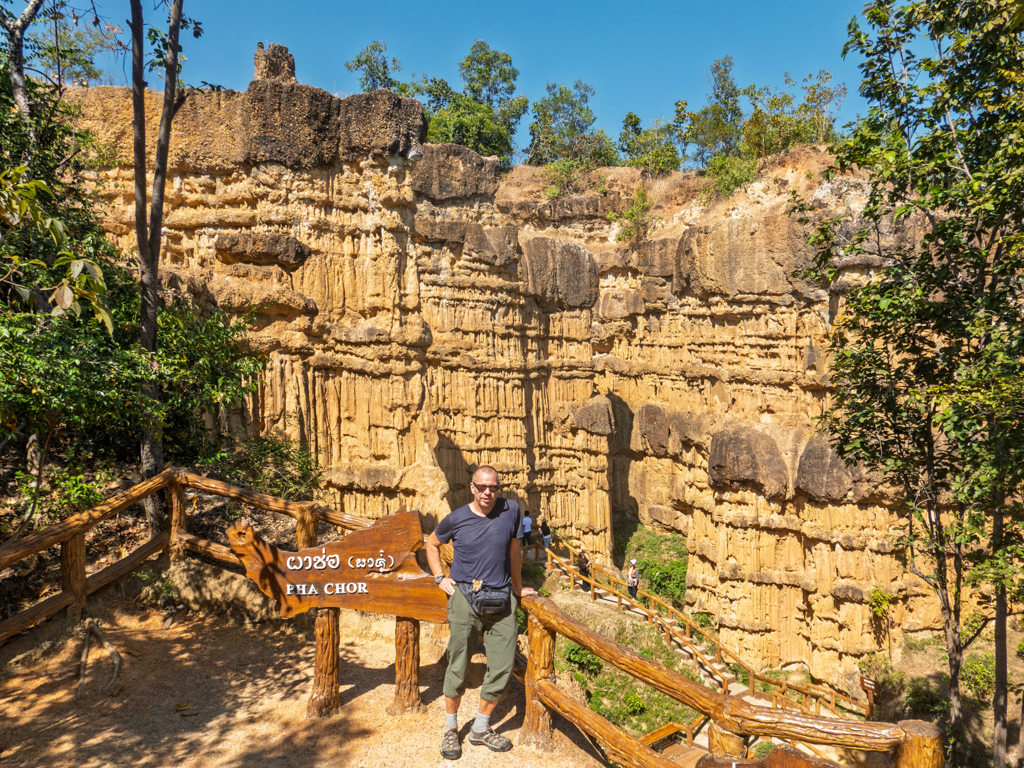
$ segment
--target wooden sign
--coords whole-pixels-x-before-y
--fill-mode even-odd
[[[423,545],[418,513],[401,511],[382,518],[369,527],[349,533],[342,540],[295,552],[285,551],[267,543],[243,520],[227,530],[232,551],[242,560],[248,577],[257,583],[261,591],[278,602],[282,617],[289,618],[314,608],[336,607],[401,616],[438,623],[447,622],[447,595],[435,585],[433,576],[421,569],[414,553]]]

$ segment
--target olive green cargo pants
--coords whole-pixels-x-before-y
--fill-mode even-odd
[[[506,688],[513,668],[517,633],[516,611],[519,601],[512,593],[509,607],[503,612],[492,617],[480,617],[470,607],[458,586],[448,601],[450,636],[447,653],[448,665],[443,688],[444,695],[450,698],[459,698],[465,693],[467,672],[479,635],[483,634],[487,665],[480,695],[481,699],[493,702],[498,701]]]

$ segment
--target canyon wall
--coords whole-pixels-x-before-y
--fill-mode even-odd
[[[610,561],[615,539],[642,524],[686,535],[690,556],[687,600],[693,611],[714,614],[724,644],[756,666],[806,665],[814,676],[857,692],[856,660],[886,644],[867,604],[875,585],[896,595],[896,634],[939,627],[938,611],[924,584],[903,570],[889,538],[895,519],[877,483],[842,464],[812,425],[828,399],[827,331],[838,297],[792,276],[811,259],[806,228],[787,214],[792,189],[814,200],[822,215],[858,212],[865,191],[858,179],[821,180],[830,158],[811,147],[764,165],[757,181],[727,200],[707,201],[696,176],[676,174],[652,182],[654,227],[644,240],[619,242],[608,213],[627,207],[640,180],[636,169],[606,169],[599,192],[548,201],[536,168],[516,168],[503,177],[496,161],[454,145],[427,145],[420,103],[381,91],[341,99],[295,81],[290,55],[274,46],[257,54],[257,77],[246,92],[188,92],[176,117],[171,146],[162,267],[165,296],[240,313],[256,310],[253,345],[270,356],[266,374],[251,408],[252,430],[284,433],[314,450],[325,468],[329,500],[344,512],[374,518],[405,506],[435,520],[468,499],[468,481],[475,465],[495,465],[509,494],[565,535]],[[114,159],[91,173],[112,240],[128,252],[134,243],[130,91],[95,87],[79,93],[82,125],[95,131]],[[849,262],[839,283],[866,275],[872,263]],[[159,118],[158,96],[149,94],[150,136]]]

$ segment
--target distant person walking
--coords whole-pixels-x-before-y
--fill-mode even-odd
[[[631,559],[626,581],[630,596],[633,600],[637,600],[637,594],[639,583],[639,579],[637,563],[637,559]]]
[[[589,578],[590,574],[590,561],[586,553],[581,550],[577,557],[577,569],[582,576]],[[590,591],[590,584],[584,580],[581,585],[583,591],[588,592]]]
[[[550,528],[545,520],[540,523],[540,530],[542,535],[543,545],[545,549],[549,549],[551,544],[552,533]]]
[[[524,516],[522,522],[522,534],[523,544],[528,547],[531,543],[532,519],[528,510],[524,510]]]

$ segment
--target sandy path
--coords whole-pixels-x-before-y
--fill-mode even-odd
[[[470,719],[478,703],[476,688],[483,677],[483,656],[475,657],[470,685],[459,717],[465,754],[457,764],[442,760],[438,752],[443,722],[443,655],[424,624],[421,678],[424,712],[393,718],[384,712],[393,699],[394,647],[387,635],[388,624],[359,619],[342,638],[340,676],[343,707],[341,714],[318,720],[304,719],[313,666],[313,642],[290,630],[227,625],[213,618],[185,617],[165,631],[163,614],[137,615],[105,611],[101,625],[124,657],[117,696],[101,694],[113,666],[94,640],[86,683],[81,700],[74,699],[82,641],[76,637],[58,644],[59,650],[22,671],[4,667],[0,683],[0,765],[4,768],[94,768],[132,765],[140,768],[265,766],[315,768],[333,766],[380,768],[415,766],[520,766],[589,768],[604,765],[573,726],[556,718],[556,749],[550,754],[516,746],[510,753],[495,754],[466,742]],[[516,742],[523,719],[523,687],[514,679],[493,720],[496,730]],[[181,713],[175,707],[184,700],[190,706]],[[4,648],[6,659],[17,649]]]

